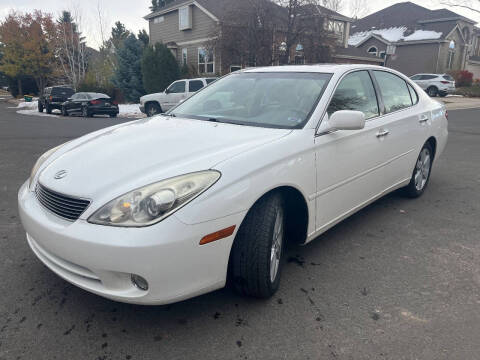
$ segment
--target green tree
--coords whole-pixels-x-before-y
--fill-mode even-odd
[[[117,66],[114,73],[113,82],[123,93],[127,101],[137,102],[144,93],[142,78],[141,63],[144,47],[142,42],[136,38],[135,34],[130,34],[123,42],[122,46],[116,51]]]
[[[149,36],[145,29],[141,29],[143,30],[140,30],[137,36],[139,40],[143,43],[145,47],[149,45]]]
[[[175,0],[152,0],[151,3],[150,9],[153,13],[154,12],[164,7],[170,3],[171,3]]]
[[[180,71],[179,66],[175,58],[167,47],[160,43],[158,43],[153,46],[149,46],[145,48],[142,59],[142,74],[144,87],[147,93],[154,93],[163,91],[166,87],[174,81],[180,78]]]
[[[110,40],[113,45],[115,49],[119,49],[122,45],[125,40],[131,35],[130,31],[126,29],[125,25],[119,21],[117,21],[111,31],[111,36]]]

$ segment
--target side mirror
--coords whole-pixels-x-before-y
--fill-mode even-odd
[[[324,133],[337,130],[356,130],[363,129],[365,125],[365,115],[362,111],[345,110],[341,110],[333,113],[328,119],[323,121],[319,129],[319,133]]]

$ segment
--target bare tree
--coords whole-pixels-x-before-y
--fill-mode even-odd
[[[478,13],[480,13],[480,0],[448,0],[439,2],[443,5],[461,8],[469,10]]]
[[[360,18],[366,15],[369,11],[368,1],[366,0],[351,0],[350,5],[350,10],[349,15],[353,18]]]
[[[68,11],[64,11],[57,23],[58,30],[57,33],[57,54],[64,76],[72,86],[76,90],[80,82],[84,79],[87,68],[87,62],[85,38],[81,34],[79,27],[81,17],[78,11],[74,16]]]
[[[321,0],[321,5],[331,10],[338,12],[342,10],[343,8],[344,0]]]

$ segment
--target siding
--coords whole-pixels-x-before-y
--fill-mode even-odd
[[[152,18],[149,22],[150,42],[153,44],[160,42],[166,43],[171,42],[181,43],[210,37],[214,34],[216,22],[201,10],[195,6],[191,6],[192,14],[192,29],[180,31],[179,28],[179,22],[178,9],[164,15],[164,21],[155,25]]]
[[[417,44],[397,46],[396,49],[396,54],[393,56],[389,56],[387,62],[387,66],[399,71],[409,76],[419,73],[435,73],[436,69],[439,43],[425,43],[423,44]]]

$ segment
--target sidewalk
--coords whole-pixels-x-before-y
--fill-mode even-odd
[[[447,110],[468,109],[476,108],[480,108],[480,98],[469,98],[458,96],[448,96],[444,98],[435,98],[446,105]]]

